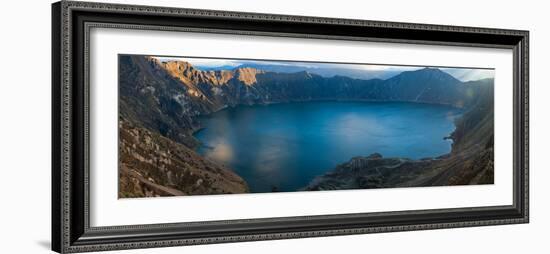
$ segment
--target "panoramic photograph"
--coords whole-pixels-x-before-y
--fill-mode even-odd
[[[141,55],[119,54],[118,59],[118,198],[314,191],[494,184],[494,69],[482,68],[398,65],[375,63],[343,63]]]

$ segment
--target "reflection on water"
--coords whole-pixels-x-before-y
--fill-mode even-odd
[[[395,156],[413,158],[433,157],[448,153],[450,149],[451,141],[442,139],[451,133],[454,128],[453,121],[460,112],[450,107],[422,104],[402,103],[308,102],[270,105],[241,106],[220,111],[200,119],[205,129],[194,135],[203,143],[198,152],[208,158],[231,168],[246,180],[252,192],[289,191],[296,190],[304,186],[315,177],[356,156],[365,156],[375,152],[380,153],[386,157]]]
[[[212,147],[210,145],[210,149],[206,150],[206,157],[208,157],[216,161],[223,162],[227,161],[231,161],[233,158],[233,154],[232,147],[226,143],[222,140],[218,141],[220,142],[215,142]]]

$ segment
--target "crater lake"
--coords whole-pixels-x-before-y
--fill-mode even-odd
[[[321,175],[356,156],[367,156],[373,153],[379,153],[386,157],[400,157],[414,159],[439,156],[450,152],[452,141],[446,138],[455,130],[454,121],[462,112],[456,108],[441,105],[399,102],[358,102],[316,101],[247,106],[230,107],[200,118],[202,129],[193,135],[202,143],[196,150],[203,156],[233,170],[246,181],[252,193],[279,191],[296,191],[304,187],[317,176]]]

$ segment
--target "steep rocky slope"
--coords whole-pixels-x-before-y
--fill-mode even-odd
[[[162,196],[183,195],[238,193],[246,193],[248,189],[244,180],[227,168],[216,164],[203,158],[187,147],[146,129],[136,126],[121,118],[119,122],[119,197],[123,198],[130,197]]]

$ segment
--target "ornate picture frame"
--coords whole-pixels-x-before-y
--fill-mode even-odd
[[[189,245],[245,241],[252,241],[416,230],[528,223],[529,215],[529,31],[359,20],[203,10],[82,2],[62,1],[52,4],[52,249],[57,252],[66,253]],[[513,137],[513,171],[513,205],[508,205],[391,211],[264,218],[246,218],[240,219],[130,225],[94,226],[90,224],[91,209],[90,174],[90,50],[89,31],[94,28],[111,28],[122,29],[247,35],[289,38],[302,38],[428,45],[507,49],[513,52]]]

